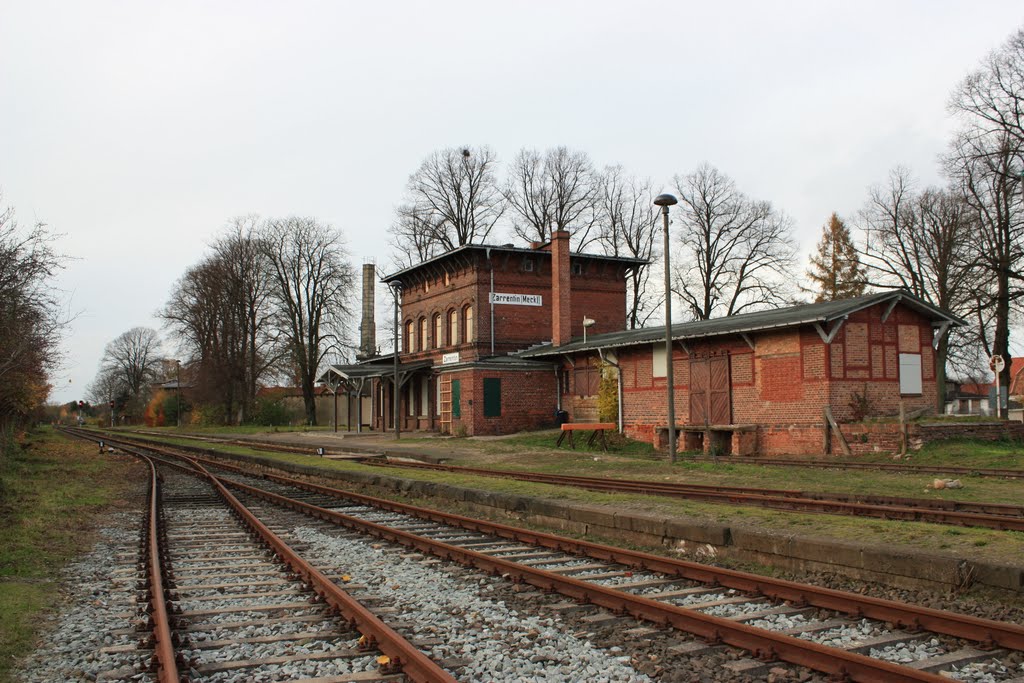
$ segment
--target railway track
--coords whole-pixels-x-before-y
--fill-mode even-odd
[[[816,512],[989,528],[1004,530],[1024,531],[1024,506],[1004,504],[922,499],[916,498],[818,493],[795,490],[689,484],[685,483],[559,475],[527,471],[511,471],[422,463],[386,461],[366,459],[363,463],[383,467],[443,471],[575,487],[597,491],[666,496],[807,512]]]
[[[451,683],[457,680],[343,590],[329,577],[305,560],[289,544],[289,531],[271,529],[248,510],[219,480],[192,462],[195,472],[166,474],[172,485],[162,484],[151,457],[136,453],[150,462],[152,482],[145,531],[142,541],[152,649],[151,668],[161,683],[181,681],[302,680],[319,683],[358,681],[405,681]]]
[[[687,456],[684,461],[717,464],[733,464],[846,470],[861,470],[958,476],[969,476],[1020,479],[1024,479],[1024,469],[1004,468],[985,468],[950,466],[937,466],[897,463],[856,462],[833,459],[824,460],[816,459],[758,457],[745,457],[735,456],[714,458],[705,456]],[[306,447],[249,439],[237,439],[208,435],[175,434],[173,437],[213,443],[226,443],[251,447],[256,450],[291,452],[315,455],[321,450],[332,455],[331,449],[322,447]],[[164,433],[141,431],[136,433],[164,437],[169,436]]]
[[[947,679],[1024,681],[1020,650],[1024,650],[1024,629],[1020,625],[985,620],[744,573],[535,532],[369,497],[276,475],[254,476],[237,467],[198,459],[200,463],[234,473],[221,484],[270,506],[284,507],[314,519],[536,587],[545,592],[557,592],[584,606],[605,608],[600,619],[622,620],[627,614],[651,623],[654,630],[667,627],[699,636],[701,641],[684,641],[674,649],[677,656],[696,656],[727,644],[753,654],[753,659],[737,660],[736,667],[753,669],[775,660],[858,681],[938,681]],[[146,445],[146,449],[164,458],[191,458],[169,449]],[[984,678],[997,671],[1000,678]]]
[[[815,460],[755,457],[730,459],[729,462],[765,466],[796,467],[831,469],[866,470],[893,472],[905,472],[925,474],[938,474],[958,476],[976,476],[1001,478],[1024,479],[1024,470],[1009,468],[983,468],[948,466],[913,465],[894,463],[876,463],[824,460]],[[690,462],[721,463],[724,459],[701,456],[687,458]]]
[[[875,496],[809,492],[792,489],[768,489],[747,487],[702,485],[685,483],[559,475],[536,472],[498,470],[423,463],[389,461],[368,458],[360,461],[365,464],[382,467],[431,470],[552,484],[605,492],[664,496],[784,510],[920,522],[1024,532],[1024,506],[1006,504],[884,496]],[[178,446],[191,452],[209,454],[209,449]],[[134,438],[135,443],[156,443],[150,440]]]

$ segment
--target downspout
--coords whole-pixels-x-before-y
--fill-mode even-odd
[[[554,371],[556,379],[556,410],[560,411],[562,410],[561,395],[561,391],[560,374],[561,364],[553,366]]]
[[[489,295],[490,325],[490,355],[495,356],[495,332],[494,309],[494,271],[490,253],[490,247],[487,247],[485,252],[489,267],[490,281]]]
[[[617,397],[618,431],[620,434],[624,433],[623,400],[622,368],[617,361],[612,361],[606,358],[601,347],[598,347],[599,356],[603,362],[610,364],[616,369],[617,383]]]

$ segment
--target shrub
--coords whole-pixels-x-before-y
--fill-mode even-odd
[[[618,422],[618,384],[614,367],[607,363],[603,363],[601,369],[601,377],[597,400],[599,422]]]
[[[191,408],[190,415],[189,424],[200,426],[213,426],[225,424],[225,420],[222,406],[207,404],[196,404]]]
[[[852,393],[849,404],[848,404],[852,414],[853,421],[858,422],[862,421],[874,411],[870,400],[868,396],[867,384],[865,383],[860,394],[856,391]]]
[[[162,399],[161,409],[165,425],[177,425],[179,402],[179,397],[173,394],[169,394]],[[184,399],[181,399],[180,408],[181,406],[181,414],[185,415],[190,409]],[[184,417],[182,422],[185,423]]]
[[[280,401],[265,398],[257,399],[253,412],[252,421],[253,424],[264,426],[284,426],[290,424],[290,412],[284,404]]]

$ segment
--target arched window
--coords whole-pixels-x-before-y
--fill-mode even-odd
[[[474,334],[474,324],[473,309],[471,305],[466,305],[463,310],[463,325],[465,340],[468,343],[475,341]]]
[[[435,348],[440,348],[444,346],[443,335],[442,316],[439,314],[434,314],[433,318],[434,336],[434,344]]]
[[[459,311],[454,309],[448,312],[448,325],[449,323],[448,337],[449,345],[453,346],[459,344],[459,321],[458,323]]]
[[[430,349],[429,343],[427,325],[427,320],[424,316],[419,319],[419,335],[418,339],[419,345],[418,350],[422,351]]]
[[[413,322],[410,320],[405,323],[402,344],[403,351],[407,353],[412,351],[413,346],[412,340],[413,334]]]

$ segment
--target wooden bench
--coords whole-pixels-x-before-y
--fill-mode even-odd
[[[587,441],[587,446],[593,446],[595,440],[599,440],[603,450],[608,451],[605,435],[605,430],[613,430],[617,429],[617,423],[566,423],[561,425],[561,433],[556,443],[556,448],[560,447],[567,434],[569,442],[571,448],[575,449],[573,435],[575,431],[590,431],[592,432]]]

